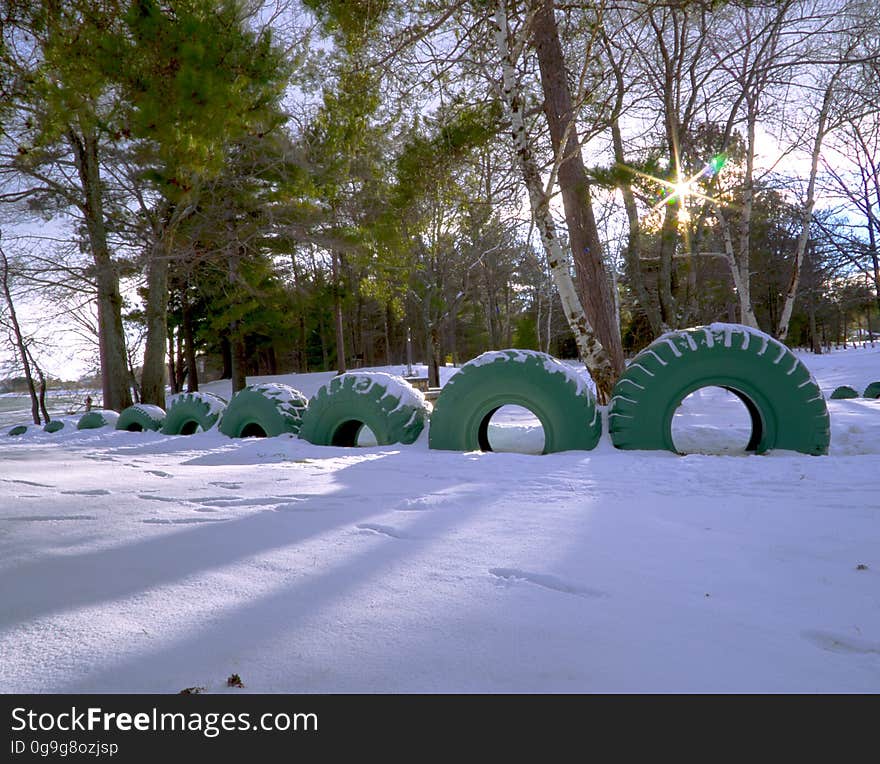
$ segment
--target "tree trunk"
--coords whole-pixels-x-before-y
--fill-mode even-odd
[[[337,374],[342,374],[346,372],[346,357],[344,339],[344,326],[341,293],[341,254],[334,251],[332,254],[332,268],[334,299],[334,316],[336,340],[336,352]]]
[[[572,280],[569,262],[558,239],[549,205],[549,197],[545,192],[537,165],[532,153],[524,119],[524,102],[516,74],[516,54],[511,45],[505,0],[496,0],[494,16],[494,36],[503,71],[502,97],[511,120],[513,141],[517,159],[528,191],[532,216],[540,235],[550,270],[556,284],[569,325],[573,333],[579,354],[596,384],[598,400],[602,403],[607,403],[619,373],[618,367],[598,337],[585,313]],[[622,349],[619,357],[622,365]]]
[[[98,331],[104,408],[119,411],[131,405],[131,394],[128,383],[126,346],[121,314],[122,304],[118,276],[110,255],[104,217],[97,138],[94,134],[86,132],[79,136],[72,128],[68,132],[68,139],[72,148],[83,193],[84,204],[82,208],[91,252],[94,263],[97,294]]]
[[[141,380],[141,398],[144,403],[165,407],[166,369],[165,361],[167,332],[168,276],[168,254],[166,250],[167,231],[153,245],[147,271],[147,291],[145,308],[146,334],[143,368]]]
[[[819,114],[811,157],[811,164],[806,197],[801,222],[801,231],[799,236],[791,274],[776,335],[779,340],[784,341],[787,337],[791,317],[799,285],[802,265],[810,232],[810,228],[815,200],[815,187],[822,144],[827,130],[827,123],[833,99],[834,87],[842,69],[838,68],[827,85],[824,93],[822,106]]]
[[[566,67],[555,17],[553,0],[538,0],[532,28],[532,37],[537,53],[545,102],[544,109],[558,166],[558,181],[562,194],[565,215],[577,277],[580,299],[587,317],[606,353],[616,376],[624,371],[624,361],[619,328],[616,322],[609,276],[602,256],[602,247],[592,207],[589,179],[584,165],[575,123],[576,115],[566,73]]]
[[[33,422],[37,425],[41,424],[39,400],[30,367],[29,354],[18,320],[9,284],[9,267],[8,260],[4,252],[0,248],[0,264],[2,264],[2,278],[0,278],[15,339],[15,344],[20,357],[31,402],[32,416]]]
[[[196,353],[192,320],[192,313],[188,295],[189,289],[188,284],[185,283],[181,291],[181,308],[182,320],[181,331],[183,335],[187,373],[187,392],[196,392],[199,388],[199,380],[196,359]]]

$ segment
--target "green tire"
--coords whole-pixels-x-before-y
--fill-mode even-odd
[[[77,430],[82,430],[99,429],[105,427],[115,427],[117,421],[119,416],[118,412],[107,410],[95,410],[86,413],[77,421]]]
[[[832,393],[830,397],[831,400],[858,398],[858,393],[853,387],[843,385],[836,388]]]
[[[707,326],[668,333],[639,353],[615,385],[609,412],[609,431],[614,445],[619,449],[675,450],[671,430],[673,415],[683,399],[696,390],[711,386],[721,387],[737,395],[749,411],[752,422],[752,433],[747,450],[763,453],[772,449],[783,449],[818,455],[827,453],[830,442],[830,423],[825,399],[806,367],[782,344],[767,334],[738,324],[714,324]]]
[[[116,424],[116,429],[139,432],[146,431],[160,431],[165,419],[165,412],[160,407],[146,404],[135,404],[122,411]]]
[[[869,384],[866,388],[863,395],[864,398],[872,399],[876,399],[880,398],[880,381],[876,381]]]
[[[65,428],[65,422],[60,420],[52,420],[44,426],[43,430],[48,433],[55,433]]]
[[[414,389],[403,378],[380,372],[350,372],[335,377],[319,389],[310,400],[302,418],[299,437],[315,445],[355,446],[361,429],[365,425],[374,433],[378,445],[389,445],[395,443],[409,444],[415,442],[424,427],[431,408],[422,394]]]
[[[298,390],[283,384],[274,383],[248,386],[235,394],[224,411],[220,421],[219,428],[222,433],[232,438],[253,437],[274,437],[285,433],[296,434],[300,432],[303,415],[308,405],[308,399]]]
[[[19,436],[27,433],[28,429],[28,425],[18,425],[11,428],[8,432],[8,436],[13,437]]]
[[[206,431],[212,428],[217,422],[226,406],[225,401],[218,396],[204,392],[179,393],[172,397],[166,411],[165,420],[161,429],[162,433],[168,435],[191,435],[199,430]]]
[[[601,436],[601,420],[593,393],[582,378],[571,368],[549,355],[535,351],[510,349],[485,353],[465,364],[445,385],[436,401],[429,428],[429,446],[433,449],[460,451],[491,450],[488,437],[488,426],[493,414],[503,405],[519,405],[529,410],[540,420],[544,433],[544,454],[572,450],[592,450]]]

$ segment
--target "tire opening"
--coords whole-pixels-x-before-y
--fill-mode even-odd
[[[750,398],[736,389],[708,386],[694,391],[682,400],[672,417],[671,434],[675,450],[681,454],[735,455],[755,451],[763,436],[763,423],[757,407]]]
[[[240,437],[245,438],[254,437],[259,438],[263,438],[267,437],[267,434],[263,428],[258,424],[254,422],[249,422],[241,431]]]
[[[331,442],[331,446],[354,447],[358,445],[359,435],[361,430],[364,426],[363,422],[356,420],[348,420],[339,425],[333,434]]]
[[[180,435],[190,435],[195,434],[199,426],[198,422],[194,420],[189,420],[183,424],[180,429]]]
[[[543,454],[545,447],[545,436],[542,424],[535,414],[523,406],[512,404],[507,404],[488,412],[480,424],[478,438],[481,450],[488,451],[528,454]]]
[[[142,432],[143,428],[140,424],[136,422],[132,422],[126,429],[127,431],[132,432]]]

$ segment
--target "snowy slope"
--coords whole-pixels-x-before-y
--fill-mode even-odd
[[[6,692],[176,692],[192,685],[223,692],[880,692],[880,401],[831,400],[832,448],[827,458],[777,452],[762,457],[615,451],[605,433],[596,451],[537,456],[509,453],[452,453],[427,450],[427,431],[415,445],[350,449],[317,447],[291,437],[231,441],[215,431],[178,437],[107,430],[0,438],[0,644]],[[839,384],[863,387],[880,376],[880,348],[802,357],[827,395]],[[681,436],[695,441],[741,426],[739,413],[712,390],[687,401],[690,419]],[[536,434],[522,414],[513,413],[495,429],[510,442]],[[310,395],[332,374],[271,377]],[[231,672],[243,677],[244,690],[224,686]],[[222,382],[205,388],[228,397]]]

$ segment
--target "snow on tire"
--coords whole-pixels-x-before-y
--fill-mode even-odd
[[[665,334],[638,354],[615,385],[609,412],[609,432],[616,448],[676,451],[671,434],[672,417],[682,400],[696,390],[711,386],[721,387],[735,394],[748,409],[752,423],[752,434],[746,450],[762,453],[774,449],[785,449],[810,454],[827,454],[830,441],[830,423],[825,399],[807,368],[781,343],[763,332],[741,325],[720,323]]]
[[[127,408],[122,411],[116,424],[116,429],[138,432],[145,431],[157,431],[161,429],[165,420],[165,411],[160,407],[154,405],[137,403]]]
[[[253,437],[272,437],[286,433],[299,434],[304,412],[308,405],[308,399],[299,391],[287,385],[276,383],[268,383],[249,386],[235,393],[222,415],[219,426],[220,432],[232,438]]]
[[[880,381],[875,381],[868,385],[864,392],[863,397],[870,399],[876,399],[880,398]]]
[[[226,404],[224,400],[218,396],[204,392],[182,393],[172,396],[167,407],[164,424],[161,429],[162,434],[175,435],[191,435],[199,430],[206,431],[214,426],[225,408]]]
[[[546,354],[535,351],[510,349],[485,353],[465,364],[445,385],[436,401],[429,428],[429,446],[433,449],[462,451],[491,450],[488,437],[488,426],[493,414],[503,405],[519,405],[529,410],[540,420],[544,433],[544,454],[572,450],[592,450],[601,436],[601,420],[594,396],[585,379],[569,366]]]
[[[356,446],[361,429],[366,426],[374,433],[378,445],[389,445],[395,443],[410,444],[416,440],[423,429],[431,408],[423,395],[402,378],[382,372],[348,372],[333,378],[313,395],[303,416],[299,437],[315,445]]]
[[[117,412],[109,410],[94,410],[86,413],[79,419],[76,426],[78,430],[99,429],[105,427],[115,427],[119,417]]]
[[[858,398],[858,392],[853,388],[849,386],[843,385],[835,388],[830,397],[831,400]]]

